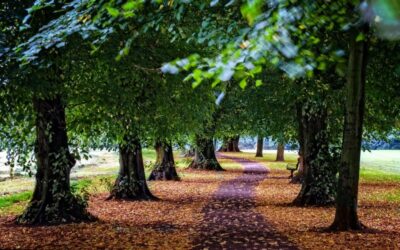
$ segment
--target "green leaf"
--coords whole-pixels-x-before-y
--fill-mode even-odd
[[[239,84],[239,86],[243,89],[245,89],[247,85],[247,80],[245,77]]]
[[[108,13],[113,17],[117,17],[119,14],[119,10],[115,8],[111,7],[108,6],[107,9]]]
[[[363,33],[359,33],[357,37],[356,38],[357,43],[358,42],[366,40],[365,39],[365,34]]]
[[[126,3],[121,7],[125,10],[128,11],[130,11],[136,9],[138,7],[138,3],[132,2],[134,1],[130,1]]]
[[[326,63],[325,62],[321,62],[320,64],[319,62],[318,69],[319,70],[324,71],[326,68]]]

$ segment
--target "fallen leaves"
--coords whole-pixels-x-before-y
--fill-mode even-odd
[[[150,187],[153,193],[162,200],[137,202],[129,201],[105,201],[107,193],[97,194],[90,199],[88,210],[100,219],[96,222],[46,227],[24,227],[16,226],[10,221],[12,217],[0,217],[0,249],[179,249],[203,247],[205,243],[219,242],[220,249],[228,249],[234,246],[238,248],[252,246],[258,249],[279,248],[287,238],[301,249],[400,249],[400,211],[398,202],[386,201],[384,194],[399,191],[400,183],[362,183],[360,187],[360,199],[359,214],[361,221],[371,229],[361,232],[349,232],[331,233],[323,231],[333,220],[335,208],[293,207],[288,205],[296,196],[300,189],[299,185],[288,184],[287,171],[273,170],[268,174],[268,178],[260,181],[254,193],[247,194],[248,187],[245,181],[238,177],[243,174],[237,171],[214,172],[186,170],[180,172],[182,182],[151,182]],[[195,242],[200,235],[202,226],[206,223],[214,225],[204,235],[210,236],[203,242]],[[237,197],[229,197],[229,191],[232,186],[242,200],[237,203]],[[207,209],[222,211],[207,217]],[[223,165],[233,164],[228,160],[223,159]],[[232,238],[232,231],[236,231],[238,237]],[[217,193],[222,200],[215,199]]]
[[[197,234],[196,229],[199,223],[202,223],[203,217],[202,209],[215,191],[223,181],[234,178],[241,174],[237,172],[226,172],[217,174],[214,172],[185,170],[180,172],[183,181],[177,182],[166,182],[156,181],[149,184],[153,194],[160,198],[160,201],[145,201],[141,202],[127,201],[105,201],[108,194],[104,193],[92,196],[89,202],[89,211],[99,218],[99,222],[74,224],[46,227],[27,227],[15,226],[11,221],[12,217],[0,217],[0,249],[115,249],[184,249],[191,248],[191,239]]]
[[[288,205],[295,198],[299,191],[300,185],[289,184],[286,171],[272,170],[268,179],[264,180],[257,188],[258,211],[270,222],[275,226],[278,231],[285,235],[302,249],[400,249],[400,227],[399,204],[395,202],[389,202],[376,198],[378,194],[390,192],[394,189],[399,188],[399,183],[361,183],[360,187],[359,218],[369,229],[361,232],[348,232],[330,233],[324,231],[333,221],[335,211],[334,207],[325,208],[311,207],[302,208]]]

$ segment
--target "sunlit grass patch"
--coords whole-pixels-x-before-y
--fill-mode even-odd
[[[24,192],[15,194],[7,195],[0,197],[0,215],[13,214],[17,214],[23,211],[24,208],[30,199],[32,195],[32,191],[28,191]]]
[[[389,192],[384,195],[384,199],[387,201],[391,202],[400,203],[400,190],[396,190],[396,191]]]
[[[259,162],[265,165],[268,169],[285,170],[286,170],[286,165],[289,163],[296,163],[297,161],[297,152],[293,151],[289,151],[285,152],[285,161],[283,162],[277,162],[276,159],[276,152],[272,151],[267,151],[263,153],[263,157],[255,157],[255,153],[251,152],[226,153],[222,153],[230,156],[248,159],[250,160]]]
[[[400,174],[395,173],[391,173],[373,169],[362,167],[361,166],[360,174],[360,178],[362,182],[400,182]]]

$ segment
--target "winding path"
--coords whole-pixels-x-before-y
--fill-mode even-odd
[[[198,236],[193,242],[193,249],[294,249],[298,248],[284,236],[276,232],[272,226],[266,221],[264,217],[255,210],[256,205],[255,196],[255,189],[258,184],[267,177],[268,171],[264,166],[259,163],[240,158],[219,154],[219,158],[225,158],[233,160],[243,165],[244,169],[243,174],[235,179],[223,182],[212,198],[208,205],[203,208],[204,218],[204,222],[198,230]]]

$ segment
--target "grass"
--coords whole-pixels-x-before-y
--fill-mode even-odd
[[[396,190],[396,191],[386,193],[384,196],[384,200],[391,202],[393,202],[400,203],[400,190]]]
[[[286,170],[286,165],[289,163],[296,163],[297,161],[297,152],[293,151],[286,151],[285,154],[285,161],[283,162],[277,162],[275,161],[276,157],[276,153],[277,152],[268,150],[269,151],[264,151],[262,159],[261,157],[255,157],[255,152],[251,152],[229,153],[223,153],[226,154],[238,157],[240,157],[263,163],[265,166],[272,170]]]
[[[8,214],[17,214],[22,212],[27,203],[30,199],[32,195],[32,191],[27,191],[25,192],[18,193],[16,194],[8,195],[0,197],[0,216]]]
[[[391,173],[371,168],[368,168],[362,167],[360,171],[360,178],[361,182],[365,182],[369,183],[370,182],[400,182],[400,174],[396,173]]]
[[[362,182],[400,182],[400,150],[376,150],[371,152],[362,152],[361,157],[360,180]],[[236,156],[242,157],[262,162],[270,169],[277,170],[286,170],[286,163],[293,163],[297,162],[297,152],[291,151],[285,151],[285,162],[275,162],[276,153],[273,151],[264,151],[264,158],[255,158],[255,152],[249,152],[235,153]]]
[[[360,180],[366,182],[400,182],[400,150],[375,150],[377,151],[366,152],[362,152],[361,159]]]
[[[3,208],[7,207],[19,202],[28,200],[31,198],[32,194],[32,192],[30,191],[20,193],[11,195],[0,197],[0,209]]]

